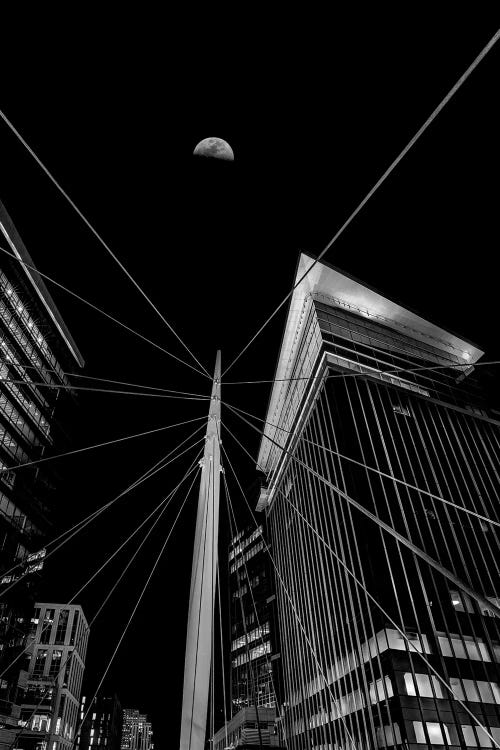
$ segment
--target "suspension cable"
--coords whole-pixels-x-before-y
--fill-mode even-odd
[[[162,388],[155,386],[127,382],[96,376],[79,373],[69,373],[51,368],[39,367],[35,365],[19,364],[8,360],[4,352],[0,351],[0,362],[13,369],[32,370],[43,373],[47,373],[61,375],[68,378],[76,378],[130,387],[173,394],[195,396],[204,396],[202,394]],[[31,381],[22,381],[29,385],[39,385]],[[0,381],[4,381],[1,377]]]
[[[169,504],[166,503],[157,517],[152,524],[139,545],[126,565],[89,623],[90,629],[106,604],[124,577],[126,573],[153,531],[163,516]],[[29,725],[33,717],[36,713],[44,700],[44,694],[41,699],[26,722],[27,727],[23,728],[20,733],[16,736],[14,744],[17,744],[17,742]],[[73,651],[71,652],[54,677],[51,684],[53,688],[56,684],[58,678],[71,659]],[[173,491],[167,497],[172,498],[174,493],[179,489],[181,485],[188,477],[196,467],[195,465],[196,459],[188,470],[181,481]],[[82,632],[79,639],[76,644],[74,650],[78,649],[81,641],[86,633]],[[77,595],[76,593],[73,598],[67,603],[71,603]],[[154,512],[160,507],[159,505]]]
[[[261,646],[265,649],[264,638],[264,633],[261,625],[256,603],[249,577],[247,562],[243,556],[243,563],[254,614],[258,630],[259,630]],[[223,473],[223,479],[227,500],[228,512],[232,518],[237,538],[239,535],[239,529],[236,521],[236,517],[225,473]],[[275,699],[276,710],[278,717],[280,713],[278,703],[278,697],[275,685],[273,670],[269,660],[268,653],[264,650],[264,654],[273,692]]]
[[[500,608],[475,590],[410,540],[370,511],[357,501],[300,459],[268,437],[269,440],[290,457],[292,461],[296,462],[345,500],[349,504],[375,523],[389,534],[449,580],[480,604],[483,608],[491,610],[500,618]],[[260,434],[259,430],[243,416],[239,415],[241,419],[249,425]]]
[[[409,374],[417,372],[436,371],[444,369],[464,369],[473,368],[490,365],[500,365],[500,360],[490,360],[488,361],[480,361],[473,363],[451,363],[444,365],[421,366],[406,368],[393,368],[386,370],[380,371],[383,375],[390,374]],[[282,382],[309,381],[318,378],[317,372],[313,375],[284,378],[267,379],[232,381],[223,381],[224,386],[231,385],[260,384],[272,384]],[[325,376],[325,379],[357,377],[367,374],[362,372],[351,372],[342,373],[332,373]]]
[[[245,453],[256,467],[265,474],[266,473],[262,467],[255,460],[252,456],[248,450],[234,434],[229,428],[225,422],[224,424],[225,428],[226,428],[233,439],[240,447]],[[225,403],[224,405],[229,407],[232,411],[232,407]],[[237,412],[234,412],[236,416],[239,416]]]
[[[224,371],[223,376],[228,372],[281,309],[290,298],[295,290],[326,253],[343,233],[385,181],[440,113],[478,65],[500,38],[500,28],[493,36],[450,90],[399,154],[393,161],[346,220],[314,261],[307,269],[280,303],[245,346]]]
[[[64,189],[14,126],[4,113],[0,109],[0,116],[51,181],[60,193],[66,200],[91,232],[100,243],[147,302],[194,360],[201,369],[205,370],[207,377],[211,377],[200,362],[167,320],[137,282],[91,223],[82,212]]]
[[[292,608],[295,618],[308,645],[317,667],[323,679],[326,688],[330,696],[331,701],[336,708],[337,712],[351,743],[353,750],[356,750],[356,745],[340,708],[338,700],[334,695],[325,673],[320,663],[316,652],[302,622],[289,592],[277,567],[266,540],[262,537],[264,548],[267,552],[271,562],[289,602]],[[223,445],[222,447],[223,453],[227,460],[237,484],[253,519],[256,529],[260,528],[259,527],[242,487],[235,470]]]
[[[0,252],[4,253],[14,260],[18,261],[24,267],[34,271],[41,277],[47,280],[73,297],[100,314],[116,323],[118,325],[142,340],[150,344],[170,357],[201,375],[205,376],[205,373],[184,360],[180,358],[140,333],[136,331],[126,324],[84,298],[64,285],[57,281],[52,277],[40,271],[32,265],[19,258],[0,246]]]
[[[150,397],[183,400],[209,400],[210,396],[195,393],[191,395],[170,395],[166,393],[145,393],[138,391],[129,391],[106,388],[102,388],[91,386],[81,386],[65,384],[59,384],[35,381],[30,380],[29,385],[40,387],[50,388],[59,390],[82,391],[104,393],[108,393],[120,395],[131,395],[145,397]],[[28,383],[23,379],[12,379],[0,377],[0,383],[25,385]],[[170,391],[172,394],[181,392]],[[158,391],[164,389],[154,389]]]
[[[418,487],[404,480],[398,478],[379,469],[315,442],[301,435],[300,440],[328,452],[329,453],[363,468],[374,472],[393,481],[432,499],[434,499],[486,522],[500,527],[500,522],[494,520],[475,511],[459,505],[427,490]],[[225,402],[223,404],[236,414],[241,412],[277,429],[291,435],[292,431],[280,427]],[[230,432],[228,427],[225,425],[233,438],[254,462],[255,461],[243,445],[234,434]],[[258,468],[265,473],[265,471],[255,462]]]
[[[161,432],[174,427],[199,420],[206,420],[206,417],[198,417],[187,421],[157,428],[115,439],[73,450],[63,453],[45,457],[8,467],[0,468],[0,474],[4,472],[35,465],[52,460],[66,457],[88,451],[93,449],[115,444],[140,437]]]
[[[259,715],[257,685],[258,675],[256,676],[256,668],[254,668],[250,654],[250,643],[248,633],[247,624],[243,601],[243,594],[239,575],[236,573],[237,590],[240,606],[241,616],[245,640],[246,654],[250,676],[250,692],[247,691],[247,699],[249,703],[252,698],[253,700],[256,716],[259,744],[260,750],[263,750],[262,735],[262,730]],[[230,528],[231,538],[235,538],[238,533],[234,516],[234,511],[230,502],[230,497],[227,491],[227,484],[225,484],[225,494]],[[247,570],[245,565],[245,573],[247,577],[246,584],[251,590],[251,585]]]
[[[148,515],[115,550],[112,554],[108,556],[104,562],[78,590],[71,598],[68,603],[72,603],[87,587],[111,562],[116,556],[138,532],[162,506],[167,507],[175,494],[187,477],[195,470],[197,462],[201,457],[200,451],[199,453],[184,476],[172,491],[158,503],[158,504]],[[204,441],[204,436],[190,445],[186,452]]]
[[[184,454],[186,451],[183,452],[170,458],[175,451],[201,429],[205,425],[201,425],[195,432],[190,435],[181,443],[175,446],[175,448],[149,468],[137,479],[118,495],[110,501],[75,524],[68,530],[64,531],[53,540],[47,543],[33,554],[38,554],[42,552],[52,545],[62,539],[62,541],[45,555],[44,559],[47,559],[89,524],[119,500],[156,473]],[[3,573],[3,578],[7,577],[12,572],[23,565],[25,561],[21,561]],[[22,578],[18,578],[8,587],[0,592],[0,598],[9,590],[19,582]],[[168,457],[169,459],[159,467]],[[67,533],[69,535],[63,539]]]
[[[149,574],[125,626],[114,650],[109,660],[92,699],[82,720],[72,743],[72,748],[74,748],[84,723],[99,692],[117,653],[120,647],[146,591],[160,561],[169,540],[174,530],[178,520],[185,506],[197,477],[196,473],[192,481],[175,519]]]
[[[131,533],[126,539],[112,554],[107,557],[105,561],[86,581],[72,596],[67,603],[68,605],[73,603],[74,601],[107,566],[116,556],[152,517],[156,513],[164,506],[164,511],[168,506],[170,501],[180,486],[196,467],[196,460],[200,457],[197,457],[182,479],[172,491],[164,498],[160,502],[142,522]],[[4,676],[9,669],[31,648],[31,643],[13,659],[4,669],[0,674],[0,679]],[[199,444],[202,439],[195,442],[191,447]]]
[[[281,495],[303,521],[343,567],[346,572],[350,575],[359,587],[363,590],[367,597],[371,600],[384,616],[397,630],[411,649],[413,649],[422,659],[433,674],[467,713],[473,718],[475,723],[482,729],[493,742],[496,747],[500,748],[500,745],[493,737],[473,712],[468,709],[452,688],[411,641],[403,630],[391,617],[342,559],[337,554],[324,538],[304,516],[300,511],[284,494],[280,492]]]
[[[220,573],[219,558],[217,561],[217,578],[218,600],[219,619],[220,631],[220,641],[221,657],[222,675],[223,705],[225,737],[226,747],[229,745],[228,738],[228,734],[226,702],[227,698],[226,695],[225,672],[224,650],[223,643],[223,634],[221,596],[220,577]]]
[[[473,718],[475,722],[493,741],[495,745],[500,748],[500,746],[489,733],[472,712],[468,710],[452,689],[432,666],[425,657],[411,641],[406,634],[388,614],[363,584],[333,550],[305,518],[304,520],[330,551],[349,574],[363,590],[368,598],[373,602],[387,619],[398,631],[408,645],[409,649],[415,651],[433,673],[467,712]],[[233,474],[236,480],[257,530],[258,524],[253,511],[240,484],[235,471],[223,446],[224,456],[225,454]],[[276,564],[268,546],[265,540],[263,540],[265,548],[284,591],[293,608],[294,608],[286,587]],[[292,507],[301,515],[299,511],[293,506]]]

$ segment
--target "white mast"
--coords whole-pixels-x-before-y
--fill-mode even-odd
[[[220,400],[221,352],[217,351],[204,454],[201,464],[201,475],[192,569],[185,662],[180,750],[203,750],[205,743],[213,636],[213,616],[215,600],[219,518],[220,458]]]

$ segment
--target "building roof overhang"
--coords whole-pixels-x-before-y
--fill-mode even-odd
[[[346,273],[323,261],[315,263],[315,258],[305,253],[300,254],[295,279],[295,285],[308,272],[304,279],[295,288],[291,298],[272,389],[267,411],[266,420],[270,420],[270,415],[274,414],[282,382],[287,376],[291,365],[302,313],[306,299],[311,296],[320,301],[322,297],[327,304],[333,304],[375,320],[384,325],[430,345],[443,352],[443,356],[450,361],[450,354],[458,361],[463,360],[464,365],[471,365],[478,361],[484,352],[472,343],[423,318],[418,314],[386,297],[374,289]],[[265,440],[263,436],[259,453],[259,462]]]
[[[4,237],[6,242],[25,274],[62,340],[79,366],[83,367],[85,362],[56,305],[41,276],[36,269],[35,265],[5,208],[0,201],[0,238]]]

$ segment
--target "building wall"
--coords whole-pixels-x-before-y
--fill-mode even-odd
[[[152,725],[145,714],[141,714],[137,709],[123,709],[123,718],[121,748],[123,750],[154,750],[153,735]]]
[[[266,459],[270,478],[267,513],[275,561],[286,588],[276,585],[284,678],[284,722],[289,748],[358,747],[491,746],[489,740],[434,674],[431,666],[500,742],[500,620],[429,567],[308,470],[308,466],[436,559],[495,605],[500,602],[499,541],[497,527],[424,494],[420,489],[499,522],[500,468],[500,427],[483,401],[473,377],[451,367],[460,358],[436,340],[420,338],[337,302],[313,295],[305,301],[289,377],[313,378],[288,383],[266,418],[287,431],[270,430],[297,460],[273,445],[262,449],[259,464]],[[439,366],[436,370],[407,372],[425,366]],[[382,615],[365,588],[385,610]],[[400,634],[394,623],[404,631],[412,646]]]
[[[231,690],[232,714],[237,713],[241,708],[252,705],[272,707],[276,705],[276,700],[272,661],[276,654],[272,638],[272,614],[270,598],[273,594],[271,574],[264,549],[264,531],[262,525],[257,529],[251,527],[245,529],[234,537],[229,550],[229,567],[231,622]]]
[[[222,728],[215,734],[213,744],[215,750],[225,750],[232,747],[245,748],[250,747],[254,748],[260,746],[278,748],[282,747],[275,730],[275,723],[276,713],[274,708],[262,706],[258,711],[258,719],[256,708],[251,706],[243,708],[228,721],[227,726]],[[260,733],[257,727],[259,723]]]
[[[36,272],[22,267],[17,261],[0,252],[0,595],[0,670],[4,673],[0,682],[0,724],[16,727],[21,708],[17,699],[19,681],[25,679],[20,673],[21,659],[14,661],[24,649],[44,563],[44,543],[52,533],[56,519],[56,481],[50,463],[17,469],[18,465],[26,464],[43,456],[47,451],[62,452],[68,447],[68,420],[74,412],[76,401],[71,391],[44,386],[69,385],[67,374],[83,366],[83,361],[47,289]],[[0,249],[25,260],[31,266],[33,262],[4,207],[0,202]]]
[[[80,732],[77,743],[77,748],[84,750],[91,750],[104,747],[108,750],[120,750],[121,745],[122,723],[123,712],[117,695],[97,697],[94,701]],[[80,719],[83,720],[88,707],[88,699],[83,695],[81,706]]]
[[[21,707],[20,725],[23,729],[16,740],[16,747],[29,749],[44,741],[51,750],[68,750],[73,747],[78,724],[80,700],[89,630],[85,616],[80,606],[49,603],[37,603],[32,621],[32,632],[26,683],[20,695]]]

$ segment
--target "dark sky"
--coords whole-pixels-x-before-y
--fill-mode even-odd
[[[202,47],[189,26],[158,26],[153,17],[123,17],[117,26],[81,22],[36,46],[26,45],[22,63],[2,81],[1,107],[178,332],[210,371],[219,347],[226,366],[291,288],[299,250],[319,252],[497,29],[494,18],[457,12],[452,20],[441,21],[429,13],[350,20],[312,18],[292,32],[284,25],[255,33],[239,44],[243,28],[236,20],[229,36],[210,36]],[[482,64],[325,259],[485,348],[487,358],[498,358],[498,193],[500,116],[498,106],[499,46]],[[184,351],[4,125],[0,124],[0,194],[38,268],[183,358]],[[193,494],[112,668],[109,681],[125,703],[151,713],[159,749],[178,746],[184,644],[196,498]],[[211,383],[54,289],[54,297],[86,359],[86,375],[208,394]],[[177,482],[189,464],[185,458],[129,496],[58,554],[47,575],[54,600],[68,598]],[[65,500],[69,524],[109,500],[190,433],[187,427],[64,460],[71,477]],[[80,417],[75,423],[75,446],[88,445],[205,414],[206,403],[94,393],[80,396]],[[96,686],[182,499],[178,497],[93,629],[88,662],[88,693]],[[230,380],[272,378],[285,317],[284,310],[230,372]],[[222,397],[264,417],[269,391],[268,385],[226,385]],[[137,539],[80,599],[90,619],[131,554]],[[235,152],[234,164],[196,160],[191,154],[199,139],[214,135],[227,139]],[[246,488],[256,482],[255,468],[227,435],[223,441]],[[227,413],[223,418],[256,457],[259,437]],[[245,521],[243,507],[233,489],[240,520]],[[489,382],[495,390],[498,379],[494,369]]]

